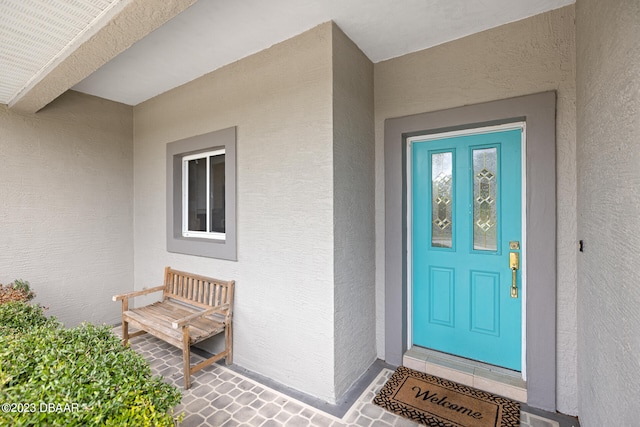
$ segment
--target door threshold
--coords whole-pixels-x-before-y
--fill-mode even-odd
[[[405,352],[403,359],[403,366],[421,372],[436,376],[524,403],[527,401],[527,394],[526,383],[518,372],[455,356],[415,346]]]

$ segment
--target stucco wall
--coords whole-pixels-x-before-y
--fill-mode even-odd
[[[324,24],[303,34],[220,69],[139,105],[134,108],[135,260],[135,284],[138,289],[160,283],[164,265],[210,276],[236,280],[236,300],[234,316],[234,363],[286,385],[329,401],[334,400],[334,245],[332,90],[332,24]],[[170,253],[166,252],[165,219],[165,147],[168,142],[237,125],[237,262]]]
[[[470,36],[429,49],[379,63],[374,65],[376,157],[376,277],[377,346],[378,356],[384,358],[384,158],[384,119],[392,118],[552,90],[557,90],[557,190],[558,194],[557,243],[558,258],[557,407],[559,411],[570,414],[577,414],[576,381],[576,286],[577,264],[575,251],[576,229],[575,88],[575,47],[574,7],[570,6]]]
[[[373,64],[337,26],[333,24],[333,105],[334,225],[335,327],[335,374],[337,395],[341,395],[356,380],[360,377],[376,358],[375,341],[375,242],[374,207],[374,149],[373,98]]]
[[[579,410],[581,425],[585,427],[637,425],[640,390],[640,293],[637,270],[640,265],[640,29],[640,3],[636,0],[613,0],[605,2],[593,0],[579,0],[576,6],[578,162],[578,237],[585,241],[584,252],[579,254],[578,298]]]
[[[67,92],[37,114],[17,114],[0,105],[0,282],[6,284],[17,278],[28,280],[38,295],[35,301],[49,307],[48,314],[56,316],[69,326],[85,321],[114,324],[120,320],[120,306],[110,299],[120,289],[133,288],[133,208],[132,107],[73,92]]]

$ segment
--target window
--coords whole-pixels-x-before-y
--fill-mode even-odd
[[[236,240],[235,197],[236,193],[235,162],[236,129],[233,127],[185,139],[167,144],[167,250],[171,252],[231,260],[236,260]]]
[[[182,180],[183,184],[183,196],[182,201],[183,219],[182,236],[187,237],[195,237],[217,239],[225,239],[225,153],[223,149],[198,154],[184,156],[182,160],[183,166]]]

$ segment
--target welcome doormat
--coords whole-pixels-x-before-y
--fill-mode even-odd
[[[440,427],[516,427],[520,426],[520,406],[517,402],[450,381],[409,369],[405,367],[399,367],[389,379],[374,399],[373,403],[391,412],[427,426]]]

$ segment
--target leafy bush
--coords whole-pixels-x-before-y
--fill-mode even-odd
[[[40,327],[52,328],[53,329],[61,327],[61,325],[54,317],[45,317],[43,307],[36,305],[31,305],[21,302],[12,301],[4,304],[0,305],[0,335],[7,335],[17,333],[24,333]]]
[[[0,404],[4,404],[0,413],[0,425],[23,426],[174,426],[173,408],[181,401],[181,392],[173,386],[163,382],[161,378],[152,376],[148,363],[131,349],[123,347],[119,338],[112,334],[110,327],[85,324],[69,329],[62,328],[59,322],[45,316],[41,307],[18,303],[0,304]]]
[[[35,297],[35,293],[30,289],[30,285],[28,281],[18,279],[8,285],[4,285],[0,284],[0,305],[11,301],[29,301]]]

